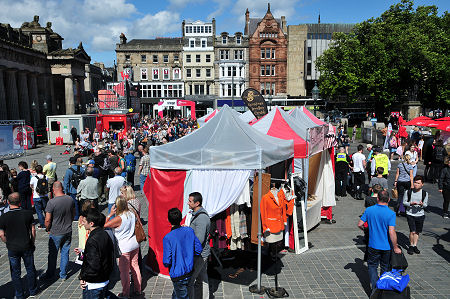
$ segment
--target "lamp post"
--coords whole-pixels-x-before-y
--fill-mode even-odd
[[[32,105],[33,117],[33,121],[34,137],[35,143],[38,143],[36,142],[37,140],[37,128],[36,111],[36,104],[33,100],[31,107]]]
[[[268,96],[269,103],[270,111],[272,110],[272,96],[270,93]]]
[[[312,90],[312,95],[314,102],[314,116],[316,116],[316,103],[319,96],[319,88],[317,86],[317,81],[316,81],[314,86]]]

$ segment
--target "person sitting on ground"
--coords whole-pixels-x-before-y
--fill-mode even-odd
[[[387,179],[383,177],[384,169],[383,167],[377,167],[377,175],[376,177],[372,177],[370,182],[369,185],[369,195],[372,190],[373,186],[377,184],[381,186],[383,189],[384,190],[388,190],[388,183]]]

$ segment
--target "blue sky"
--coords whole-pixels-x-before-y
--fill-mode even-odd
[[[40,15],[40,25],[45,25],[49,20],[53,24],[52,28],[64,37],[63,47],[76,47],[81,40],[86,50],[91,57],[93,62],[103,62],[108,66],[112,65],[115,58],[115,45],[118,41],[121,32],[125,33],[128,39],[138,38],[171,37],[181,36],[181,20],[197,20],[210,21],[214,16],[217,26],[217,34],[224,31],[231,33],[244,30],[244,15],[247,7],[250,12],[250,17],[262,17],[267,9],[267,3],[271,1],[271,10],[275,17],[286,16],[287,24],[316,23],[320,11],[321,23],[357,23],[372,17],[377,17],[391,6],[401,0],[376,0],[275,0],[169,0],[165,1],[145,0],[0,0],[0,23],[9,23],[14,27],[19,27],[23,22],[32,21],[34,14]],[[415,5],[437,5],[440,14],[450,9],[450,0],[438,0],[432,1],[416,0]]]

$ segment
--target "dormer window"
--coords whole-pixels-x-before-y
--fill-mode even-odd
[[[222,44],[227,44],[227,36],[222,36]]]
[[[241,36],[236,36],[236,44],[241,44]]]

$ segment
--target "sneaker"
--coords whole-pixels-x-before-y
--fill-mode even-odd
[[[413,255],[414,251],[414,246],[409,246],[407,252],[409,255]]]
[[[44,230],[47,228],[44,226],[39,225],[38,228],[40,230]]]
[[[413,249],[414,253],[419,254],[420,254],[420,250],[416,247],[418,246],[414,246]]]
[[[54,278],[54,274],[53,276],[50,276],[46,273],[42,274],[39,278],[39,280],[43,281],[50,280]]]
[[[448,213],[445,213],[443,216],[444,219],[449,219],[450,217]]]

